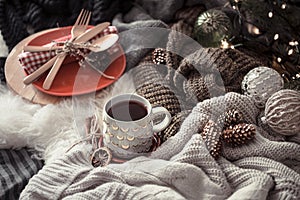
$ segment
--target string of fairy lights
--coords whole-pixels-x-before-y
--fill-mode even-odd
[[[300,58],[299,43],[297,39],[294,38],[288,42],[284,48],[284,56],[295,56],[299,59],[296,61],[300,61]],[[221,42],[220,47],[225,49],[227,48],[231,48],[233,49],[237,47],[237,46],[241,46],[243,44],[232,44],[232,38],[230,39],[226,38],[221,40]],[[243,0],[231,0],[230,5],[237,13],[240,17],[241,21],[241,17],[240,8],[243,1]],[[282,11],[287,9],[289,5],[288,5],[287,1],[278,0],[274,1],[268,0],[269,3],[279,7]],[[260,29],[254,25],[249,23],[247,26],[248,32],[253,34],[256,35],[260,35],[261,33]],[[285,59],[281,56],[276,54],[275,58],[276,62],[284,68],[286,68],[283,66]],[[295,79],[300,79],[300,65],[296,66],[297,72],[290,78]],[[267,16],[269,19],[273,19],[275,14],[274,10],[273,10],[272,6],[270,6],[270,10],[268,11]],[[275,33],[273,37],[273,42],[279,41],[281,37],[279,33]],[[282,74],[283,78],[285,75],[283,72]]]

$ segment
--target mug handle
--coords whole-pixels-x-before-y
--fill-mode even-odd
[[[154,125],[153,127],[153,131],[155,132],[159,132],[163,130],[170,124],[171,120],[171,115],[167,109],[163,107],[154,107],[152,110],[152,120],[155,116],[159,115],[164,114],[165,116],[163,120],[159,123]]]

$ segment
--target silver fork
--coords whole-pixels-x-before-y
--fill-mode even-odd
[[[71,37],[70,42],[74,41],[74,39],[80,35],[85,32],[89,23],[91,15],[91,12],[83,9],[77,19],[71,30]],[[43,88],[46,90],[48,90],[50,89],[53,82],[67,54],[68,53],[63,53],[59,54],[53,66],[47,76],[43,84]]]

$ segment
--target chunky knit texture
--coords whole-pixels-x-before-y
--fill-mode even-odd
[[[195,98],[196,101],[200,101],[199,102],[204,100],[210,98],[210,96],[209,91],[204,79],[205,78],[200,75],[201,74],[195,73],[186,81],[183,85],[183,88],[185,92],[189,97],[190,98]]]
[[[245,75],[252,69],[261,65],[261,63],[256,60],[237,50],[232,49],[210,48],[202,48],[194,53],[189,55],[183,60],[178,68],[175,73],[174,80],[176,87],[182,87],[183,81],[184,78],[188,79],[193,76],[194,73],[198,73],[204,76],[207,74],[213,74],[216,80],[222,80],[227,92],[231,91],[236,92],[241,92],[241,83]],[[204,93],[206,91],[197,91],[200,93]]]
[[[190,38],[195,20],[198,15],[213,5],[224,5],[226,1],[220,0],[216,1],[172,0],[167,1],[149,0],[136,1],[128,12],[118,13],[112,23],[117,26],[121,33],[130,30],[147,27],[169,27],[172,31],[160,41],[154,36],[147,38],[139,32],[131,32],[125,37],[120,40],[126,52],[128,70],[132,69],[130,73],[137,93],[148,99],[154,106],[158,105],[166,107],[172,115],[172,121],[168,128],[162,132],[163,142],[158,148],[147,157],[140,156],[121,164],[112,163],[105,167],[92,168],[87,150],[81,145],[76,146],[63,156],[49,162],[31,179],[21,195],[20,199],[106,199],[214,199],[300,199],[300,154],[299,133],[292,137],[279,137],[269,128],[261,122],[262,113],[255,105],[254,99],[238,93],[242,79],[248,71],[261,65],[260,61],[238,50],[214,48],[203,48]],[[256,131],[255,138],[246,144],[235,147],[223,145],[221,156],[217,159],[211,156],[203,138],[200,134],[209,120],[216,122],[224,113],[234,109],[241,113],[246,124],[254,124]],[[111,18],[114,12],[119,12],[116,1],[87,1],[86,6],[94,9],[92,20],[94,23]],[[157,43],[158,47],[167,49],[166,66],[154,64],[148,56],[153,49],[143,49],[138,41],[142,41],[146,44]],[[52,6],[65,6],[70,13],[70,23],[79,11],[79,4],[83,6],[82,0],[71,5],[57,1],[43,1],[50,13]],[[15,20],[20,31],[15,33],[16,40],[21,38],[23,33],[28,34],[27,29]],[[4,1],[0,1],[0,8],[15,9]],[[9,15],[14,22],[18,12]],[[59,10],[53,16],[62,17]],[[108,91],[99,94],[109,96]],[[129,82],[124,81],[124,86]],[[95,12],[99,9],[104,11]]]
[[[158,68],[161,66],[145,62],[147,63],[142,63],[136,67],[132,70],[133,78],[136,88],[136,92],[141,95],[148,99],[153,106],[162,106],[166,108],[170,113],[173,116],[182,110],[182,105],[185,105],[180,100],[181,97],[178,95],[176,89],[172,88],[163,77],[161,73],[159,73]]]
[[[193,7],[190,7],[184,8],[178,11],[175,16],[175,20],[177,20],[177,23],[175,23],[169,28],[173,31],[169,34],[168,41],[166,47],[169,52],[167,55],[167,66],[170,67],[170,70],[178,69],[180,58],[184,53],[185,50],[188,50],[188,48],[185,48],[187,45],[185,40],[182,40],[182,34],[184,34],[188,36],[192,36],[193,26],[195,21],[198,15],[206,9],[202,6],[197,6]]]
[[[93,168],[87,159],[86,152],[78,147],[62,158],[44,167],[30,182],[22,193],[20,199],[42,199],[50,196],[54,199],[67,198],[97,199],[100,197],[104,199],[138,199],[143,198],[156,199],[167,199],[171,197],[175,199],[263,199],[267,198],[274,199],[296,199],[300,197],[300,174],[292,169],[291,163],[298,165],[300,161],[299,144],[287,142],[273,142],[261,136],[262,129],[258,128],[255,140],[251,141],[246,145],[239,147],[227,147],[223,149],[223,156],[216,161],[209,153],[201,135],[196,133],[203,128],[208,119],[223,112],[221,104],[225,104],[224,109],[238,109],[244,115],[246,122],[255,123],[255,117],[258,112],[253,102],[247,97],[233,93],[229,93],[224,96],[210,99],[198,104],[184,121],[178,133],[170,138],[149,157],[138,157],[123,164],[111,164],[103,168]]]
[[[186,117],[190,114],[191,110],[186,110],[179,112],[173,116],[170,124],[166,129],[162,131],[161,136],[163,142],[167,140],[171,137],[175,135],[179,130],[181,125]]]
[[[152,153],[152,157],[156,158],[161,157],[164,159],[168,159],[179,152],[189,140],[193,134],[197,133],[202,130],[205,125],[209,120],[216,121],[219,116],[227,111],[231,109],[237,109],[243,114],[244,118],[247,123],[256,123],[256,117],[260,111],[253,105],[253,101],[247,97],[240,95],[236,93],[227,93],[226,95],[209,99],[197,104],[193,109],[191,114],[186,118],[182,124],[180,129],[175,136],[166,141],[159,149]]]

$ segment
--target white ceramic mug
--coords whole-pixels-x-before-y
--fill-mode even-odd
[[[153,108],[148,100],[141,96],[136,94],[122,94],[113,97],[105,103],[103,111],[103,139],[104,145],[110,149],[115,156],[122,158],[132,158],[139,155],[142,155],[149,152],[153,144],[153,133],[161,131],[167,127],[171,121],[171,116],[167,109],[163,107],[155,107]],[[160,120],[163,114],[163,118],[159,122],[154,124],[153,120],[159,118]]]

